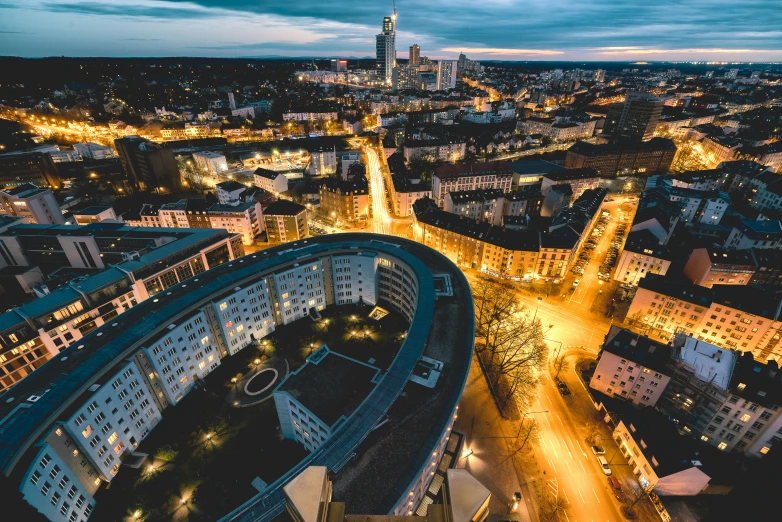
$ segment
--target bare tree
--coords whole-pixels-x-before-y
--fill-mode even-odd
[[[555,479],[547,482],[547,489],[550,495],[544,495],[539,501],[539,519],[543,522],[549,522],[553,520],[557,520],[560,514],[565,512],[568,506],[567,500],[563,496],[559,494],[558,481]]]
[[[634,508],[637,504],[648,497],[653,488],[644,489],[640,485],[634,484],[631,487],[626,489],[625,492],[627,503],[621,507],[621,511],[626,518],[631,519],[637,518]]]
[[[520,304],[515,293],[505,284],[487,278],[475,283],[473,291],[476,317],[476,348],[492,390],[502,411],[515,404],[517,410],[524,407],[534,394],[537,383],[537,371],[543,369],[547,359],[548,349],[543,339],[543,333],[540,321],[531,316],[527,310]]]
[[[517,438],[516,436],[514,447],[512,447],[508,459],[512,458],[522,451],[529,444],[530,446],[535,444],[540,441],[540,428],[538,423],[533,419],[525,423],[523,418],[519,430]]]
[[[566,358],[566,354],[561,352],[551,360],[551,372],[554,373],[554,379],[558,378],[558,375],[563,371],[567,371],[571,367],[570,363]]]
[[[201,193],[205,191],[204,175],[197,166],[193,164],[191,160],[186,160],[182,157],[178,157],[177,162],[181,178],[186,186],[187,186],[194,191]]]

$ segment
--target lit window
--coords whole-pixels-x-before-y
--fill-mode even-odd
[[[763,446],[759,451],[760,453],[764,455],[768,453],[770,451],[770,447],[768,446]]]
[[[727,443],[723,442],[721,442],[720,444],[719,442],[718,449],[721,450],[725,450],[727,447]]]

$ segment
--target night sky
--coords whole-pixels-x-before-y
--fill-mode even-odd
[[[420,43],[422,54],[434,58],[455,58],[461,50],[473,59],[549,60],[641,60],[782,61],[782,0],[398,0],[398,57],[406,57],[409,44]],[[391,0],[124,0],[90,1],[0,0],[0,55],[38,56],[205,56],[209,57],[314,56],[366,57],[374,55],[374,35],[379,31],[383,16],[392,13]]]

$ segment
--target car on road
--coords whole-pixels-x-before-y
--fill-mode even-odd
[[[560,381],[557,384],[558,391],[563,395],[570,395],[571,393],[566,383]]]
[[[573,288],[579,287],[578,286],[580,282],[579,278],[578,280],[577,278],[573,283]]]
[[[612,471],[606,459],[602,456],[598,456],[597,461],[605,475],[610,476],[612,475]]]
[[[596,445],[591,446],[591,448],[594,455],[603,455],[605,454],[605,450],[602,446]]]
[[[621,483],[616,477],[611,476],[607,478],[609,486],[611,489],[616,499],[620,502],[626,502],[626,497],[622,488]]]

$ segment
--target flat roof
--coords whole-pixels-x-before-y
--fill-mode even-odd
[[[304,365],[297,371],[289,375],[274,392],[286,392],[326,424],[333,427],[340,418],[350,416],[375,386],[373,379],[379,373],[379,369],[331,351],[325,345],[309,357]]]
[[[686,335],[683,345],[674,351],[674,358],[690,367],[694,373],[701,381],[710,383],[724,390],[728,389],[733,369],[736,362],[736,354],[731,350],[718,347],[709,343]]]

